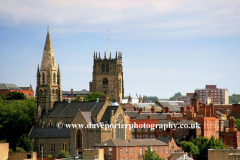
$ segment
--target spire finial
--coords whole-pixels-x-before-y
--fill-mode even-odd
[[[107,34],[108,32],[108,49],[107,56],[109,56],[109,28]]]

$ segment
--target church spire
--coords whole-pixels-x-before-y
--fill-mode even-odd
[[[45,43],[44,50],[53,50],[52,47],[52,45],[49,31],[48,29],[47,34],[47,35]]]
[[[61,84],[60,79],[61,81],[61,76],[59,64],[58,63],[58,67],[57,78],[58,79],[57,82],[59,86]]]

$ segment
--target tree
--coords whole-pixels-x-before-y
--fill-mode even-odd
[[[187,152],[195,157],[197,157],[199,155],[199,151],[198,146],[195,145],[191,142],[181,141],[183,142],[180,142],[179,146],[182,147],[185,152]]]
[[[234,122],[236,124],[238,128],[239,131],[240,129],[240,119],[236,119],[235,117]]]
[[[236,93],[232,94],[233,95],[229,96],[229,103],[232,104],[238,104],[240,101],[240,95],[238,94],[234,94]]]
[[[0,140],[6,139],[11,149],[16,150],[17,143],[19,142],[19,143],[28,145],[29,144],[24,142],[24,143],[18,141],[24,141],[26,140],[23,135],[28,134],[32,126],[34,121],[35,105],[35,101],[32,97],[31,99],[26,99],[19,101],[13,101],[15,102],[9,104],[5,104],[4,102],[0,104]],[[25,145],[19,147],[29,148],[29,146],[23,146]],[[20,137],[23,136],[22,138]]]
[[[146,150],[144,155],[143,153],[143,160],[164,160],[164,158],[160,157],[159,156],[155,151],[151,151],[150,146],[147,146],[147,150]]]
[[[33,150],[33,147],[31,142],[27,135],[28,134],[24,134],[21,136],[20,137],[18,140],[17,146],[18,146],[22,147],[25,151],[30,152]]]
[[[77,97],[76,98],[71,100],[72,101],[80,101],[80,98],[84,96],[81,95],[77,95]]]
[[[16,91],[12,91],[14,92],[10,92],[6,94],[6,99],[9,100],[17,100],[26,99],[26,97],[24,93],[20,93]]]
[[[200,153],[197,157],[196,156],[197,160],[207,160],[208,158],[208,149],[222,149],[224,148],[224,144],[222,142],[221,143],[219,139],[215,139],[212,135],[210,139],[206,138],[205,138],[202,136],[199,137],[193,140],[193,143],[198,146],[199,150],[199,154]]]
[[[68,152],[64,150],[63,149],[60,153],[59,151],[57,158],[71,158]]]
[[[105,94],[101,92],[93,92],[89,94],[88,95],[85,99],[84,97],[84,101],[97,101],[97,98],[99,98],[99,101],[101,96],[105,96],[107,94]],[[107,95],[107,97],[109,97],[109,101],[113,101],[111,100],[113,99]]]
[[[176,98],[182,98],[184,96],[179,92],[177,93],[175,93],[172,97],[171,96],[169,100],[174,100]]]

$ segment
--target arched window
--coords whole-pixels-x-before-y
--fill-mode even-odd
[[[108,80],[109,79],[105,78],[103,80],[103,88],[107,88],[108,86]]]
[[[106,67],[106,72],[109,72],[109,64],[107,64]]]
[[[53,83],[54,85],[56,81],[55,80],[56,76],[54,72],[53,77]]]
[[[58,90],[57,88],[55,93],[58,94]]]
[[[40,95],[43,95],[43,92],[41,88],[40,91]]]
[[[43,94],[44,95],[46,95],[47,90],[45,88]]]
[[[102,72],[105,72],[105,66],[106,65],[102,64]]]
[[[125,140],[125,128],[122,128],[121,125],[123,124],[125,124],[123,116],[120,114],[119,114],[116,119],[116,124],[120,124],[120,125],[116,125],[115,132],[115,138],[119,138],[120,139]]]
[[[62,150],[66,150],[66,142],[65,142],[63,143],[62,144]]]
[[[51,152],[55,152],[55,143],[51,143]]]
[[[77,148],[81,148],[82,146],[82,134],[80,129],[78,129],[76,135],[76,146]]]
[[[42,83],[45,84],[45,74],[43,72],[42,77]]]
[[[52,89],[52,94],[54,94],[54,89]]]
[[[40,152],[44,151],[44,143],[39,143],[39,150]]]
[[[54,126],[52,121],[50,120],[49,124],[48,122],[48,127],[51,128],[55,127]]]

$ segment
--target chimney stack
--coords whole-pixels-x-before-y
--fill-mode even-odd
[[[71,89],[71,97],[73,97],[73,89]]]

